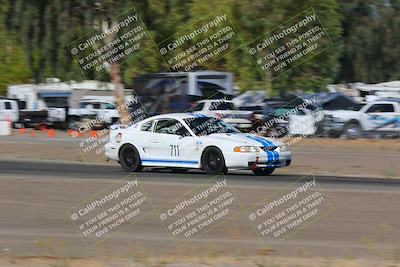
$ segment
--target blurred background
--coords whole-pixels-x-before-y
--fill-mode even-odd
[[[319,107],[325,110],[358,110],[368,102],[390,98],[400,98],[400,54],[400,0],[342,1],[266,1],[226,0],[216,3],[212,1],[110,1],[43,1],[5,0],[0,3],[0,94],[3,98],[17,101],[18,112],[11,102],[1,109],[15,109],[14,115],[4,115],[5,119],[12,120],[17,128],[44,125],[51,127],[71,128],[84,117],[97,116],[106,110],[114,109],[114,88],[109,75],[98,76],[92,72],[83,74],[67,48],[68,44],[91,31],[99,29],[101,24],[134,7],[137,11],[151,38],[144,41],[142,52],[119,66],[122,84],[126,89],[125,94],[139,96],[147,115],[186,110],[193,107],[196,101],[206,98],[222,98],[234,100],[231,109],[239,109],[252,112],[248,117],[254,130],[268,120],[289,110],[308,98],[319,97],[308,109],[303,109],[296,115],[305,115]],[[301,12],[312,7],[315,11],[321,23],[332,42],[330,47],[302,62],[300,66],[289,69],[279,76],[274,73],[268,73],[270,79],[264,79],[251,60],[245,45]],[[224,11],[240,37],[232,40],[232,52],[223,54],[220,59],[197,69],[216,71],[196,77],[195,88],[188,88],[186,74],[167,75],[170,69],[158,52],[155,45],[182,31],[194,29],[205,16],[219,9]],[[376,120],[381,124],[373,123],[368,126],[354,116],[361,114],[344,115],[336,112],[324,112],[315,120],[324,124],[322,132],[327,133],[326,127],[337,129],[330,136],[339,137],[342,133],[350,137],[361,137],[363,131],[371,131],[386,122],[398,133],[398,106],[376,106],[363,110],[375,117],[384,112],[392,112]],[[321,131],[317,125],[310,135]],[[356,121],[346,130],[351,118]],[[283,123],[289,128],[287,119]],[[109,124],[116,119],[105,122]],[[230,109],[225,105],[222,109]]]
[[[0,266],[316,266],[385,266],[389,267],[400,266],[399,222],[400,134],[400,0],[219,0],[0,0],[0,234]],[[120,122],[123,115],[119,109],[124,100],[133,123],[155,114],[189,111],[222,119],[243,131],[280,139],[292,150],[293,160],[289,167],[280,170],[272,176],[250,176],[250,172],[232,170],[227,178],[243,202],[243,209],[251,207],[267,196],[273,196],[303,176],[314,177],[320,183],[334,209],[331,215],[322,218],[276,246],[262,245],[249,225],[248,216],[238,216],[193,242],[185,244],[178,251],[161,226],[157,213],[90,250],[86,248],[66,212],[80,200],[96,194],[127,175],[117,163],[108,161],[104,155],[104,146],[108,141],[108,126]],[[321,46],[301,63],[278,72],[259,70],[256,57],[250,56],[250,45],[271,33],[277,33],[285,27],[285,22],[308,9],[318,16],[317,24],[323,28],[325,39],[318,42]],[[90,69],[83,72],[78,60],[69,49],[71,43],[92,33],[101,33],[129,10],[139,15],[147,37],[140,40],[140,50],[127,60],[122,60],[99,72]],[[227,15],[228,22],[220,23],[234,28],[235,36],[224,43],[229,43],[229,50],[219,54],[218,58],[190,69],[172,68],[160,51],[164,43],[197,29],[214,14]],[[210,179],[195,169],[183,174],[177,170],[153,169],[133,174],[142,181],[156,209]],[[202,39],[194,39],[187,43],[194,44]]]
[[[19,0],[13,1],[3,0],[0,6],[0,59],[0,94],[6,94],[7,86],[18,83],[35,83],[44,82],[47,77],[56,77],[64,81],[84,79],[66,47],[69,43],[93,29],[100,19],[115,17],[127,9],[135,7],[148,30],[156,42],[164,40],[217,9],[222,7],[245,42],[252,40],[309,7],[313,7],[330,36],[334,44],[331,48],[302,65],[301,69],[294,69],[269,84],[258,80],[251,66],[244,64],[248,52],[243,49],[239,49],[216,64],[213,69],[235,73],[235,82],[241,90],[268,89],[270,96],[289,91],[301,90],[324,91],[328,84],[361,82],[366,83],[377,83],[399,79],[400,71],[399,57],[400,53],[400,15],[400,2],[395,0],[343,1],[266,1],[224,0],[217,3],[212,1],[110,1],[29,1]],[[131,84],[132,78],[140,74],[157,72],[166,70],[161,57],[149,51],[141,56],[139,66],[136,60],[121,67],[124,84]]]

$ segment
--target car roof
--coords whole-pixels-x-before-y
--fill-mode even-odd
[[[214,102],[226,102],[233,103],[233,101],[224,99],[204,99],[206,100],[201,100],[197,101],[197,103],[201,103]]]
[[[165,119],[163,118],[169,119],[171,118],[176,119],[184,119],[198,117],[207,117],[207,116],[199,114],[191,113],[168,113],[166,114],[159,115],[153,116],[151,117],[146,119],[146,121],[150,120],[159,119]]]
[[[114,104],[112,103],[114,102],[105,100],[91,99],[84,99],[79,102],[81,103],[101,103]]]
[[[17,101],[16,100],[8,99],[0,99],[1,104],[2,103],[7,102],[13,102],[17,103]]]
[[[380,102],[395,102],[400,103],[400,98],[383,98],[379,99],[375,101],[372,101],[377,103]]]

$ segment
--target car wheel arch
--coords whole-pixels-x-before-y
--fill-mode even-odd
[[[202,160],[205,152],[209,149],[216,149],[220,150],[224,158],[225,161],[225,156],[222,150],[222,149],[217,146],[213,145],[209,145],[205,147],[202,151],[200,158],[200,165],[201,169],[203,167],[202,164]]]
[[[347,121],[345,125],[346,126],[350,125],[351,124],[355,124],[361,127],[362,129],[362,126],[359,120],[355,119],[350,119],[352,120]]]
[[[130,146],[134,148],[139,152],[136,146],[130,143],[123,143],[125,144],[121,145],[118,151],[118,156],[119,158],[122,150],[122,149],[128,146]]]
[[[356,139],[361,138],[363,134],[364,128],[362,125],[361,121],[360,121],[356,119],[350,119],[344,126],[343,131],[347,138],[350,139]],[[348,131],[349,127],[353,127],[351,126],[355,127],[354,126],[358,128],[358,135],[349,134]]]

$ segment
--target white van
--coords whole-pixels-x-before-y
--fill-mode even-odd
[[[0,121],[10,121],[13,123],[18,122],[19,120],[19,111],[18,102],[14,100],[8,99],[1,99],[0,97]]]

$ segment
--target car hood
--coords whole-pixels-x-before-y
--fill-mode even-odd
[[[361,113],[359,111],[345,110],[336,110],[332,111],[324,111],[324,114],[335,116],[344,116],[342,117],[356,116]]]
[[[221,142],[230,142],[235,145],[240,146],[240,145],[247,146],[256,146],[260,147],[271,146],[280,146],[284,144],[280,141],[275,139],[262,137],[255,135],[244,133],[215,133],[217,134],[212,134],[207,136],[206,138],[211,138],[215,140],[221,140]]]

